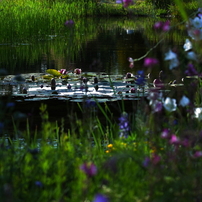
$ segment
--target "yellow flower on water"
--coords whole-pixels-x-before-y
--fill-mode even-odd
[[[108,153],[111,151],[107,150],[104,152]]]

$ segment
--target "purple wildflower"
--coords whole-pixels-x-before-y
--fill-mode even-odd
[[[144,61],[144,66],[147,67],[152,67],[158,64],[159,63],[158,59],[154,58],[145,58]]]
[[[179,138],[175,135],[173,133],[170,138],[170,142],[169,140],[170,144],[179,144],[180,142]]]
[[[128,135],[130,131],[130,125],[128,119],[128,114],[125,112],[123,112],[123,113],[119,119],[119,125],[120,133],[120,137],[125,137],[125,139]]]
[[[142,163],[143,167],[148,167],[151,161],[149,157],[146,157]]]
[[[97,173],[97,167],[92,163],[83,163],[80,167],[80,168],[88,177],[92,177],[96,175]]]
[[[133,0],[123,0],[123,5],[125,8],[133,4]]]
[[[122,2],[122,0],[116,0],[117,5],[118,4],[121,4]]]
[[[137,74],[137,79],[135,81],[136,84],[139,85],[144,85],[146,81],[145,77],[144,72],[145,71],[141,70],[137,72],[138,76]]]
[[[159,21],[161,22],[156,22],[154,25],[154,29],[161,31],[166,32],[170,30],[170,21],[163,22]]]
[[[145,78],[143,77],[138,77],[135,82],[137,85],[144,85],[145,83]]]
[[[109,202],[108,198],[104,195],[102,194],[96,194],[93,200],[93,202]]]
[[[167,21],[163,23],[162,31],[166,32],[170,30],[170,21]]]
[[[154,165],[158,164],[160,162],[161,158],[158,154],[153,154],[151,160]]]
[[[154,101],[152,106],[153,112],[161,112],[163,108],[163,103],[161,101],[155,100],[157,101]]]
[[[163,22],[159,21],[154,24],[154,29],[156,29],[157,30],[162,28]]]
[[[40,188],[44,187],[43,186],[42,182],[38,181],[35,181],[35,185]]]
[[[181,146],[182,145],[185,147],[190,147],[191,145],[191,143],[189,139],[188,138],[184,138],[181,142]]]
[[[70,26],[74,25],[74,21],[72,20],[67,20],[64,24],[64,25],[69,27]]]
[[[194,155],[195,158],[202,157],[202,151],[196,151]]]
[[[149,90],[149,94],[147,98],[150,100],[150,103],[148,104],[152,105],[154,101],[155,102],[157,99],[161,99],[162,98],[162,94],[159,92],[160,91],[154,88],[152,88]]]
[[[163,129],[163,131],[161,133],[161,138],[165,138],[166,139],[170,138],[170,130],[166,128],[167,129]]]
[[[191,62],[189,65],[188,63],[187,69],[185,71],[185,75],[188,76],[193,76],[198,75],[198,73],[194,67],[194,66]]]

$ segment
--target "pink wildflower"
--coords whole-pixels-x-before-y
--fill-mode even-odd
[[[128,60],[130,62],[129,67],[132,68],[134,67],[134,62],[133,58],[129,57]]]
[[[80,168],[88,177],[91,177],[97,174],[97,167],[92,163],[85,163],[81,165]]]
[[[202,151],[196,151],[194,155],[195,158],[202,157]]]
[[[65,73],[66,75],[67,71],[66,69],[63,69],[59,70],[60,73],[64,75]]]
[[[133,4],[133,0],[123,0],[123,6],[126,8],[131,5]]]
[[[171,143],[169,144],[179,144],[180,142],[179,138],[175,135],[173,134],[172,134],[169,142]]]
[[[157,154],[153,154],[153,155],[151,159],[152,163],[155,165],[159,163],[161,159],[161,157]]]
[[[168,129],[164,129],[161,133],[161,138],[169,139],[168,138],[170,137],[170,130]]]
[[[166,32],[170,30],[170,21],[165,21],[167,22],[156,22],[154,25],[154,29],[161,31]]]
[[[144,66],[147,67],[151,67],[157,65],[159,63],[158,59],[154,58],[145,58],[144,61]]]
[[[163,22],[162,31],[166,32],[170,30],[170,21],[166,21],[164,24]]]
[[[74,73],[77,74],[81,74],[82,70],[78,68],[76,68],[75,70],[74,68]]]

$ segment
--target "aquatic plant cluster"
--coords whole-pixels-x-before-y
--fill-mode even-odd
[[[137,102],[137,106],[126,113],[124,109],[124,98],[122,103],[120,117],[117,123],[112,121],[109,107],[105,106],[102,108],[99,102],[90,102],[86,100],[85,107],[80,109],[84,116],[82,120],[70,116],[71,128],[66,131],[64,122],[60,125],[50,122],[46,106],[42,105],[40,109],[42,122],[42,131],[30,131],[28,124],[25,133],[21,134],[14,122],[22,116],[19,112],[16,117],[12,114],[15,104],[9,101],[1,100],[1,117],[0,128],[2,135],[0,142],[0,198],[2,202],[11,201],[19,202],[24,201],[85,201],[99,202],[140,201],[160,201],[164,202],[171,201],[202,201],[201,185],[202,149],[202,132],[201,123],[202,111],[201,106],[202,102],[201,91],[201,48],[202,12],[200,8],[193,17],[185,21],[188,35],[183,47],[168,47],[163,59],[163,63],[167,64],[167,69],[172,72],[174,79],[168,83],[164,72],[159,72],[159,77],[150,82],[150,75],[146,74],[144,70],[138,71],[134,77],[129,71],[126,76],[126,85],[134,91],[133,84],[144,90],[145,85],[149,85],[148,92]],[[14,139],[3,133],[4,122],[8,116],[12,116],[15,130]],[[173,29],[168,20],[166,23],[160,22],[155,23],[153,28],[162,36]],[[162,61],[149,56],[144,58],[144,69],[156,68]],[[94,108],[100,108],[107,122],[106,126],[103,126]],[[134,69],[136,60],[129,56],[129,67]],[[66,69],[61,69],[59,74],[67,75]],[[72,21],[66,21],[66,26],[73,26]],[[80,74],[82,69],[75,69],[75,74]],[[132,1],[124,1],[126,7]],[[51,80],[53,89],[56,84]],[[16,78],[21,82],[21,77]]]

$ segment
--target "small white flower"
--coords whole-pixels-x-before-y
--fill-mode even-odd
[[[195,108],[194,113],[194,117],[200,120],[201,122],[202,118],[202,108]]]
[[[175,111],[177,108],[176,99],[172,99],[169,97],[167,97],[164,102],[163,105],[166,110],[170,112]]]
[[[202,19],[198,17],[193,18],[195,19],[190,19],[191,23],[194,27],[199,29],[202,28]]]
[[[130,63],[134,62],[133,58],[129,57],[128,60]]]
[[[176,58],[177,58],[177,54],[170,50],[169,49],[168,53],[165,53],[165,58],[163,59],[168,60],[172,60]]]
[[[172,60],[170,60],[169,69],[171,70],[179,65],[179,62],[177,58],[176,58]]]
[[[183,96],[180,101],[179,104],[180,106],[184,107],[188,105],[189,105],[190,101],[188,97],[184,96]]]
[[[185,51],[190,51],[188,50],[192,49],[192,44],[190,40],[188,38],[187,40],[186,38],[185,43],[183,47]]]
[[[178,62],[177,54],[170,50],[169,51],[169,52],[165,54],[165,58],[163,59],[168,60],[170,61],[169,68],[171,70],[179,65],[179,60]]]
[[[197,58],[197,54],[196,56],[195,52],[191,51],[189,52],[187,52],[187,57],[190,61],[191,60],[197,61],[198,59]]]

